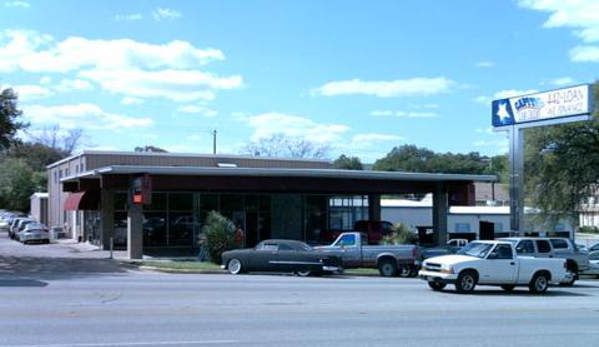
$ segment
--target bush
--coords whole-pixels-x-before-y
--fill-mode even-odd
[[[585,227],[580,227],[579,230],[580,233],[592,233],[596,234],[599,233],[599,228],[595,227],[583,226]]]
[[[417,243],[417,237],[415,233],[408,227],[402,223],[398,223],[394,225],[394,231],[389,234],[384,236],[381,240],[380,244],[388,245],[401,244],[413,244]]]
[[[236,248],[238,246],[235,241],[235,234],[236,228],[233,222],[215,211],[211,211],[207,217],[204,225],[201,230],[208,253],[211,261],[217,264],[221,264],[221,259],[222,253],[228,250]]]

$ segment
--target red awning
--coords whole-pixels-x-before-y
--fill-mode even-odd
[[[65,201],[64,206],[64,210],[80,210],[80,203],[83,198],[85,194],[85,191],[81,192],[74,192],[69,194],[69,195]]]
[[[64,210],[99,210],[100,196],[100,192],[97,190],[92,189],[78,192],[71,192],[67,198],[64,203]]]

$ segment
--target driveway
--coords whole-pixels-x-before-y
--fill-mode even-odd
[[[109,252],[100,250],[95,246],[83,243],[78,243],[72,240],[54,240],[49,244],[36,244],[24,245],[9,238],[6,232],[0,232],[0,287],[10,285],[16,279],[30,278],[37,279],[51,279],[124,273],[133,268],[120,261],[124,258],[124,252],[116,252],[112,255],[117,259],[109,259]]]

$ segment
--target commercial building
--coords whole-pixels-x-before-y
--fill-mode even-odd
[[[339,170],[332,168],[330,161],[250,157],[243,156],[91,151],[85,151],[48,166],[49,182],[49,226],[62,226],[68,237],[94,242],[108,249],[111,241],[125,243],[130,258],[136,259],[154,249],[196,248],[203,222],[210,211],[217,211],[229,218],[244,231],[244,243],[249,247],[266,238],[292,238],[317,243],[318,230],[336,227],[341,223],[351,224],[358,219],[381,219],[381,196],[389,194],[433,194],[432,223],[437,243],[447,239],[447,213],[450,205],[475,205],[474,181],[492,182],[495,176]],[[332,207],[331,200],[342,202]]]

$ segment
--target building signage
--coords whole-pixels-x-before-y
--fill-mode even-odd
[[[498,127],[518,124],[567,117],[589,114],[591,111],[591,105],[590,101],[591,91],[590,85],[581,85],[573,87],[505,99],[494,100],[492,104],[492,123],[494,127]]]

